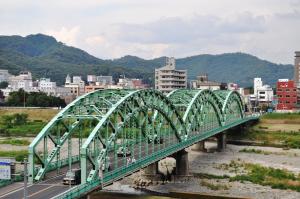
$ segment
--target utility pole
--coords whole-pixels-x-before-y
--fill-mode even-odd
[[[24,89],[23,94],[23,105],[25,108],[26,97],[25,96],[26,94]]]

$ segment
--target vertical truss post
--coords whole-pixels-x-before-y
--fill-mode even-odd
[[[68,139],[68,161],[69,171],[72,171],[72,136],[69,136]]]
[[[56,156],[56,160],[57,164],[56,162],[57,166],[57,174],[61,173],[60,172],[60,165],[61,167],[60,160],[60,151],[61,149],[60,146]],[[56,143],[59,143],[60,135],[60,128],[59,130],[58,125],[57,123],[56,130]]]
[[[81,148],[80,156],[80,160],[81,174],[81,184],[82,184],[86,183],[87,179],[87,149],[85,148]]]
[[[29,162],[28,173],[28,179],[29,183],[31,183],[32,184],[34,180],[33,181],[34,177],[34,166],[35,168],[34,161],[34,149],[31,147],[29,147],[28,164]]]

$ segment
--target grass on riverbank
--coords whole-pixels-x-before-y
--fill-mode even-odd
[[[300,147],[300,132],[288,132],[290,133],[284,132],[270,132],[263,130],[259,131],[251,130],[251,129],[246,132],[242,134],[238,135],[236,134],[232,136],[233,135],[229,135],[230,139],[247,140],[258,142],[261,146],[281,147],[286,148],[294,148],[299,149]]]
[[[5,109],[0,109],[0,114],[1,116],[6,115],[12,115],[17,113],[22,114],[20,113],[28,114],[28,119],[32,121],[36,120],[40,120],[46,122],[50,121],[60,110],[54,109],[37,109],[19,108],[9,108]]]
[[[273,152],[259,149],[249,148],[244,148],[238,151],[241,153],[253,153],[257,154],[270,155],[283,155],[287,156],[298,157],[298,154],[297,153],[281,152]]]
[[[59,110],[55,109],[32,109],[22,108],[18,109],[14,108],[9,108],[5,109],[0,109],[0,135],[5,136],[35,136],[47,123],[53,117],[57,114]],[[16,115],[17,114],[23,114],[28,115],[28,120],[25,124],[15,125],[15,124],[8,127],[5,121],[5,117],[10,116]]]
[[[6,138],[8,139],[0,140],[0,144],[8,144],[16,146],[26,146],[30,144],[31,143],[27,140],[23,139],[18,139]]]
[[[48,123],[41,121],[30,121],[25,124],[21,125],[15,125],[10,128],[7,128],[5,125],[1,124],[0,125],[0,135],[8,137],[11,136],[34,136],[41,131],[41,129]]]
[[[230,163],[218,165],[217,168],[221,169],[226,170],[232,173],[235,173],[236,175],[232,177],[225,175],[221,176],[215,175],[208,175],[208,177],[205,175],[197,176],[201,178],[214,179],[229,179],[229,181],[237,181],[242,182],[247,181],[264,186],[271,186],[271,188],[282,189],[289,189],[294,190],[300,192],[300,174],[297,175],[292,172],[285,169],[280,169],[269,167],[267,167],[257,164],[243,162],[239,160],[235,161],[233,159]]]
[[[19,162],[24,160],[24,158],[28,156],[28,151],[26,150],[20,150],[18,151],[0,151],[0,157],[13,157],[17,160],[15,161],[19,161]]]
[[[273,113],[271,114],[267,114],[262,116],[257,124],[248,128],[245,132],[241,133],[237,133],[233,132],[228,135],[228,138],[234,140],[240,140],[253,141],[257,143],[258,145],[263,146],[279,147],[290,148],[300,148],[300,113]]]
[[[228,190],[229,188],[229,186],[225,184],[210,182],[207,180],[201,180],[200,183],[201,186],[204,186],[212,190]]]
[[[279,120],[300,120],[300,112],[298,113],[272,113],[266,114],[261,117],[262,120],[266,119]]]
[[[271,186],[272,188],[283,189],[289,189],[294,190],[300,192],[300,175],[296,175],[293,173],[287,170],[283,169],[278,169],[270,167],[265,167],[258,164],[246,163],[236,163],[238,164],[248,173],[246,174],[237,175],[235,176],[230,178],[230,181],[249,181],[253,183],[258,184],[265,186]]]

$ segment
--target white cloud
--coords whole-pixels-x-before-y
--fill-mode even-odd
[[[76,46],[78,41],[78,37],[80,29],[80,27],[78,26],[70,28],[62,27],[58,30],[49,30],[45,31],[45,34],[53,36],[58,40],[69,45],[74,45]]]
[[[102,44],[105,42],[105,38],[102,36],[93,36],[91,37],[87,37],[85,40],[86,43],[91,46]]]
[[[52,35],[66,44],[81,48],[100,58],[114,58],[129,54],[150,58],[163,55],[180,57],[202,53],[217,53],[241,51],[250,53],[274,62],[293,63],[293,51],[299,50],[300,20],[300,0],[221,0],[184,0],[142,0],[63,0],[43,1],[29,0],[25,1],[19,0],[1,0],[0,5],[0,21],[1,25],[0,34],[10,35],[15,34],[26,35],[40,32]]]

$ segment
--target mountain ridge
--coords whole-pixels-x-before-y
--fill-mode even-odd
[[[154,69],[165,65],[165,57],[160,57],[152,59],[145,59],[132,55],[128,55],[115,59],[100,59],[78,48],[66,45],[57,41],[54,37],[40,34],[30,35],[24,37],[15,35],[13,36],[0,36],[0,68],[9,70],[12,74],[16,74],[22,70],[30,70],[35,78],[47,76],[60,84],[64,84],[64,79],[67,74],[74,75],[81,75],[85,78],[87,74],[108,75],[112,75],[115,79],[124,74],[128,77],[142,78],[145,82],[153,85],[154,79]],[[278,78],[287,78],[291,79],[293,76],[293,66],[290,64],[276,64],[245,53],[237,52],[235,53],[226,53],[215,55],[207,54],[195,55],[176,59],[176,67],[179,69],[188,69],[188,80],[193,79],[200,74],[207,73],[210,80],[222,82],[235,82],[244,87],[252,86],[254,77],[262,77],[264,83],[274,86]]]

